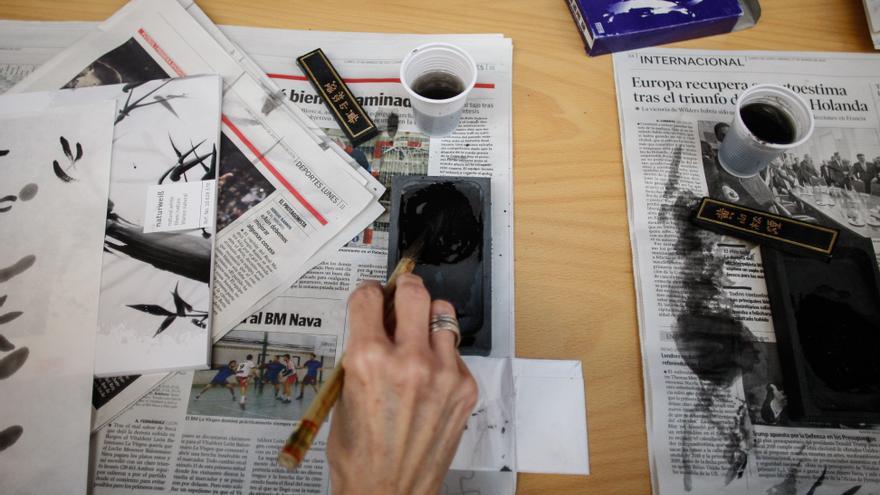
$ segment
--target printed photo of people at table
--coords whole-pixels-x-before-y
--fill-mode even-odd
[[[840,228],[845,227],[867,237],[880,238],[880,137],[875,129],[817,128],[808,142],[773,160],[767,168],[755,177],[741,178],[729,174],[719,163],[718,150],[729,129],[729,123],[712,121],[700,121],[698,125],[703,166],[709,193],[711,197],[809,222]]]
[[[330,138],[350,155],[361,167],[372,175],[386,187],[386,191],[379,201],[385,208],[385,212],[367,229],[349,245],[367,245],[383,249],[387,248],[390,213],[390,194],[393,177],[400,175],[428,175],[429,148],[430,138],[420,132],[398,131],[400,117],[394,112],[380,111],[373,117],[380,131],[377,136],[354,147],[350,143],[344,133],[339,128],[327,128],[323,129]]]
[[[212,359],[212,370],[194,372],[187,413],[191,415],[277,419],[295,421],[300,419],[324,380],[335,367],[336,336],[294,333],[234,330],[214,345]]]

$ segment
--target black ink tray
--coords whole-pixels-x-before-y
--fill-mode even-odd
[[[880,423],[880,274],[871,240],[842,228],[832,259],[825,260],[788,253],[762,246],[762,259],[771,306],[786,395],[789,400],[789,416],[796,421],[851,424]]]
[[[392,181],[388,273],[392,272],[400,257],[412,244],[423,243],[414,272],[422,277],[433,299],[444,299],[453,304],[457,313],[462,338],[459,350],[464,355],[488,355],[491,350],[491,244],[490,183],[489,178],[453,177],[397,176]]]

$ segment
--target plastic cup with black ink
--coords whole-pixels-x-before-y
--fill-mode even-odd
[[[719,154],[719,162],[726,171],[735,176],[743,178],[753,177],[763,170],[771,161],[784,153],[805,143],[813,133],[814,119],[809,107],[802,97],[785,87],[769,84],[762,84],[750,88],[741,94],[736,105],[734,120],[720,147]]]
[[[447,43],[431,43],[417,47],[407,54],[401,65],[400,72],[401,83],[409,95],[416,125],[425,133],[433,137],[440,137],[452,133],[457,126],[468,95],[475,86],[478,72],[473,58],[461,48]]]

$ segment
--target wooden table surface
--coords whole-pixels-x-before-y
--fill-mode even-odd
[[[447,0],[425,1],[337,0],[330,2],[279,0],[198,0],[200,5],[215,23],[296,29],[422,33],[503,33],[514,42],[514,143],[517,355],[521,357],[582,360],[586,385],[591,473],[589,477],[520,474],[519,494],[569,493],[612,494],[650,494],[643,387],[623,171],[611,57],[587,58],[564,0]],[[711,49],[873,51],[860,0],[766,0],[759,26],[743,32],[683,42],[670,46]],[[39,20],[103,20],[126,2],[119,0],[0,0],[0,18]]]

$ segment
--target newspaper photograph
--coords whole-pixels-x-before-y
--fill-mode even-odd
[[[815,224],[853,232],[871,239],[876,251],[880,251],[880,113],[878,109],[880,58],[862,54],[744,52],[651,49],[613,55],[614,59],[644,374],[651,474],[655,493],[735,493],[739,494],[872,493],[880,489],[880,427],[862,423],[845,424],[797,420],[791,414],[791,392],[786,389],[759,247],[748,242],[702,230],[690,221],[694,206],[705,196]],[[745,179],[730,175],[718,162],[718,150],[730,127],[738,94],[761,82],[785,86],[806,99],[816,120],[811,139],[775,160],[760,175]],[[876,337],[860,343],[867,354],[847,357],[857,363],[878,350]],[[853,207],[843,197],[855,198]],[[863,369],[872,365],[852,364]]]

